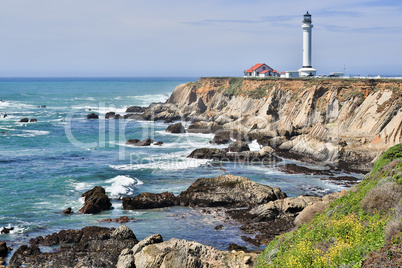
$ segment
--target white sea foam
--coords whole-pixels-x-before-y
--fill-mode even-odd
[[[136,105],[142,106],[146,106],[153,102],[165,102],[168,98],[169,96],[165,94],[158,94],[154,95],[150,95],[134,96],[126,96],[125,98],[131,99],[135,100],[137,104]]]
[[[79,97],[74,98],[71,99],[72,101],[77,100],[84,100],[91,101],[95,101],[95,98],[91,97],[83,97],[85,98]]]
[[[20,134],[16,134],[13,136],[26,137],[34,137],[43,135],[47,135],[51,133],[48,131],[32,130],[21,130],[24,132]]]
[[[81,192],[85,191],[89,189],[95,185],[93,183],[79,182],[74,182],[75,186],[75,190]]]
[[[28,229],[20,226],[13,226],[10,224],[8,224],[8,225],[4,227],[0,227],[0,235],[1,233],[4,229],[4,228],[11,229],[13,230],[10,230],[10,234],[20,234],[24,233],[25,229],[26,230]]]
[[[259,144],[258,143],[256,140],[253,140],[252,142],[248,144],[251,151],[259,151],[261,149],[261,145]]]
[[[132,195],[134,192],[133,186],[135,185],[139,185],[143,184],[143,182],[136,178],[132,178],[127,176],[120,175],[118,176],[104,182],[112,185],[105,187],[105,190],[109,193],[111,197],[118,197],[122,195]]]
[[[36,106],[15,101],[0,101],[0,107],[3,111],[7,111],[8,108],[9,109],[25,109],[36,108]],[[4,110],[5,108],[6,110]]]
[[[138,163],[123,165],[112,165],[108,166],[117,170],[131,170],[148,169],[172,171],[177,170],[191,169],[199,167],[207,164],[211,160],[205,159],[199,159],[185,158],[183,159],[173,158],[169,160],[159,161],[154,161],[147,163]]]
[[[24,132],[32,134],[36,136],[41,135],[47,135],[51,133],[49,131],[37,130],[23,130]]]

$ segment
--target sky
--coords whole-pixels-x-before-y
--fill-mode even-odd
[[[302,19],[307,10],[313,16],[312,65],[320,75],[332,72],[342,72],[344,67],[347,74],[364,75],[373,74],[402,75],[402,0],[341,0],[333,1],[311,0],[196,0],[155,0],[151,1],[117,0],[0,0],[0,77],[109,76],[127,76],[131,77],[146,76],[196,76],[243,76],[243,71],[258,63],[264,63],[279,71],[293,71],[302,67]]]

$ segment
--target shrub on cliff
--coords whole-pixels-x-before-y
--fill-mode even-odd
[[[366,256],[382,256],[385,247],[393,251],[399,244],[402,236],[400,220],[401,188],[399,177],[402,171],[402,145],[400,144],[391,148],[378,159],[374,166],[373,170],[360,184],[353,188],[344,196],[331,203],[328,209],[314,217],[312,221],[300,226],[295,230],[282,235],[273,240],[259,257],[257,263],[257,267],[359,267],[363,264],[376,263],[380,268],[382,264],[395,263],[395,268],[397,263],[401,259],[399,255],[388,256],[387,261],[381,264],[381,259],[364,261]],[[386,197],[382,196],[380,201],[376,200],[381,195],[390,195]],[[272,251],[277,252],[276,257],[271,256]],[[377,255],[372,252],[378,252]]]

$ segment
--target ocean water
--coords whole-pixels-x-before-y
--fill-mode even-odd
[[[255,247],[241,240],[239,226],[234,223],[217,232],[214,228],[226,219],[203,213],[201,209],[176,207],[162,209],[130,211],[124,210],[118,198],[122,196],[134,196],[143,192],[157,193],[167,191],[179,194],[198,178],[229,174],[246,176],[259,183],[279,187],[290,196],[305,194],[325,194],[341,190],[345,187],[321,180],[319,176],[291,175],[280,172],[276,166],[242,165],[231,163],[213,163],[207,160],[198,160],[186,158],[193,149],[212,146],[209,142],[213,136],[209,134],[170,134],[165,132],[167,125],[162,122],[150,122],[130,120],[104,120],[104,114],[110,110],[123,115],[127,107],[133,105],[146,106],[153,102],[164,102],[177,85],[198,79],[195,78],[9,78],[1,78],[0,86],[0,227],[15,228],[10,234],[0,234],[0,241],[6,241],[15,249],[33,237],[50,234],[65,229],[77,229],[92,225],[119,227],[118,223],[99,222],[106,218],[115,218],[125,215],[138,221],[127,223],[139,240],[158,232],[167,240],[172,237],[197,241],[221,249],[226,249],[231,242],[251,248]],[[84,215],[77,212],[84,204],[80,196],[86,191],[98,185],[104,187],[112,199],[114,209],[97,215]],[[133,147],[124,145],[127,139],[144,139],[149,137],[163,142],[163,146]],[[96,111],[100,116],[100,120],[86,120],[86,114]],[[37,123],[18,123],[24,117],[37,119]],[[68,207],[72,207],[74,214],[67,216],[60,212]],[[255,140],[250,146],[254,150],[260,149]],[[281,164],[295,161],[285,160]]]

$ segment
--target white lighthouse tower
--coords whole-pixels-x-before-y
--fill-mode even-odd
[[[311,64],[312,42],[312,30],[313,26],[312,24],[311,15],[307,12],[304,16],[303,25],[302,23],[303,33],[303,67],[297,71],[299,71],[299,76],[302,77],[311,76],[315,76],[316,74],[316,69],[312,68]]]

